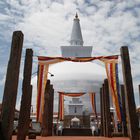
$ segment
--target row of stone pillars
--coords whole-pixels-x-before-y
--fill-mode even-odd
[[[21,31],[15,31],[13,34],[10,58],[8,63],[6,79],[3,98],[2,107],[1,120],[0,118],[1,138],[4,140],[12,140],[12,136],[14,117],[17,92],[19,75],[21,55],[22,53],[23,39],[23,35]],[[122,66],[123,70],[124,82],[124,89],[122,85],[122,93],[124,93],[122,97],[122,99],[124,101],[125,98],[125,103],[123,102],[123,107],[124,111],[126,107],[126,112],[128,128],[128,134],[131,140],[139,140],[138,123],[138,118],[136,114],[136,107],[134,98],[134,94],[132,80],[130,63],[129,56],[128,47],[122,47],[121,50]],[[26,52],[25,64],[24,69],[24,75],[22,89],[22,98],[20,112],[19,124],[18,129],[19,127],[17,138],[19,140],[25,140],[25,136],[27,135],[28,131],[30,116],[31,101],[32,93],[31,78],[32,64],[32,60],[33,52],[31,49],[27,49]],[[44,110],[42,128],[42,136],[52,135],[53,103],[53,96],[54,90],[52,86],[51,84],[50,86],[50,81],[47,81],[45,92]],[[108,82],[106,78],[102,87],[100,91],[101,91],[101,101],[102,119],[101,121],[103,125],[102,126],[102,135],[107,137],[111,137],[111,121],[110,112],[109,95]],[[126,130],[126,125],[124,125],[124,130]],[[48,116],[46,115],[49,114]]]
[[[123,73],[124,85],[121,85],[121,97],[122,105],[123,117],[124,119],[122,124],[123,136],[129,136],[131,140],[140,140],[139,132],[138,128],[139,126],[138,117],[136,113],[136,107],[135,103],[133,87],[131,71],[130,61],[128,47],[124,46],[126,47],[121,47],[121,56]],[[111,131],[112,131],[111,121],[110,105],[108,104],[110,103],[109,98],[110,100],[109,95],[108,81],[109,80],[105,79],[103,84],[101,88],[100,87],[100,92],[101,110],[101,136],[110,137],[112,136]]]
[[[110,111],[111,111],[110,108],[110,100],[109,95],[108,80],[106,79],[105,78],[104,83],[100,89],[100,93],[101,109],[101,125],[102,123],[101,128],[101,136],[109,137],[113,137],[112,136],[113,123],[111,126],[111,121],[113,121],[113,119],[111,115],[112,115]],[[126,122],[126,113],[125,100],[124,89],[124,85],[121,85],[121,93],[122,97],[121,98],[122,106],[123,116],[124,114],[123,118],[124,116],[123,120],[124,119],[122,123],[122,133],[124,137],[127,137],[128,136]]]
[[[13,126],[14,123],[15,109],[17,94],[18,84],[19,78],[20,64],[22,52],[24,34],[20,31],[16,31],[13,33],[12,40],[11,51],[7,69],[7,72],[5,85],[3,98],[2,107],[2,111],[0,121],[0,139],[5,140],[12,140]],[[18,127],[17,140],[25,140],[25,139],[28,134],[30,119],[32,92],[31,78],[32,72],[32,61],[33,53],[32,49],[26,49],[26,53],[24,66],[24,70],[22,88],[22,94],[20,110],[19,116]],[[52,135],[53,113],[53,106],[54,90],[52,85],[50,85],[50,81],[48,80],[46,85],[44,99],[44,110],[42,128],[42,136],[50,136]]]
[[[15,31],[13,34],[12,41],[10,57],[7,69],[7,72],[5,85],[3,99],[2,105],[1,122],[1,131],[3,136],[1,136],[3,140],[11,140],[12,138],[13,128],[15,113],[15,109],[17,94],[18,84],[19,78],[20,64],[22,52],[23,42],[23,33],[20,31]],[[33,53],[32,49],[26,49],[26,53],[24,66],[24,70],[22,88],[22,94],[20,110],[19,117],[18,125],[18,129],[17,140],[25,140],[25,138],[28,132],[29,125],[30,119],[30,110],[31,106],[32,90],[31,80],[32,70],[32,59]]]

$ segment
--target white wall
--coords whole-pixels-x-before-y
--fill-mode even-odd
[[[69,107],[69,115],[83,115],[83,105],[69,105],[68,109]],[[76,107],[76,111],[75,113],[75,109]]]
[[[91,57],[92,47],[93,46],[61,46],[61,50],[63,58],[64,57]]]

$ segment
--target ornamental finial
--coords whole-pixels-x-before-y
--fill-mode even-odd
[[[76,13],[75,18],[78,19],[78,15],[76,11]]]

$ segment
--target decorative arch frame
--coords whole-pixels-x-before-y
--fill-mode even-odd
[[[51,64],[55,64],[61,62],[67,61],[76,62],[88,62],[96,60],[99,60],[105,64],[106,71],[108,80],[109,82],[109,86],[111,93],[112,99],[115,106],[117,117],[120,122],[122,121],[122,106],[120,97],[119,86],[118,69],[118,55],[113,55],[111,56],[107,56],[89,57],[77,57],[72,58],[58,57],[50,57],[38,56],[38,84],[37,101],[37,121],[42,122],[42,116],[44,109],[44,95],[45,87],[48,77],[48,71],[49,67]]]

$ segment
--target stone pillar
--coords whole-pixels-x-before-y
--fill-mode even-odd
[[[54,90],[52,85],[50,85],[50,90],[51,88],[50,92],[50,96],[49,109],[49,114],[48,118],[49,116],[49,120],[48,131],[49,129],[48,134],[50,136],[52,136],[53,126],[53,106],[54,94]]]
[[[106,121],[105,108],[105,103],[104,90],[104,83],[102,86],[102,101],[103,115],[103,136],[106,136]]]
[[[138,116],[139,126],[140,128],[140,113],[139,111]],[[139,86],[139,105],[140,103],[140,84]]]
[[[2,104],[1,124],[1,127],[3,135],[5,140],[11,140],[13,128],[13,124],[15,111],[15,107],[17,95],[18,83],[19,77],[20,63],[22,50],[23,42],[23,36],[24,36],[22,32],[20,31],[17,31],[13,32],[13,33],[11,49],[10,58],[8,64],[6,78],[4,90],[4,92]]]
[[[105,108],[105,112],[106,126],[106,137],[111,137],[112,132],[111,131],[111,120],[110,105],[109,90],[108,81],[106,78],[104,81],[104,94]]]
[[[125,96],[124,85],[121,85],[121,93],[122,107],[123,117],[122,128],[122,132],[124,137],[127,137],[128,136],[127,131],[126,117],[126,111],[125,100]]]
[[[122,46],[120,50],[121,52],[121,58],[122,62],[123,76],[124,82],[125,94],[126,104],[127,110],[126,108],[127,113],[128,123],[128,130],[130,137],[131,140],[139,140],[138,123],[138,117],[136,113],[136,108],[134,96],[133,85],[131,71],[130,61],[128,47],[124,46],[123,47]]]
[[[49,117],[50,114],[49,109],[50,95],[51,94],[49,94],[51,89],[50,88],[50,80],[47,80],[47,83],[45,88],[44,99],[44,110],[42,118],[42,133],[41,131],[42,134],[41,135],[45,137],[46,136],[48,136],[48,133],[49,129],[48,131]]]
[[[24,72],[22,88],[22,94],[20,110],[18,125],[18,127],[17,140],[25,140],[26,136],[28,133],[29,126],[30,120],[31,105],[32,91],[31,81],[32,69],[32,59],[33,53],[32,49],[27,49],[26,52],[26,54],[24,68]]]
[[[100,131],[101,132],[100,135],[103,136],[103,102],[102,99],[103,101],[102,97],[103,99],[102,94],[102,88],[100,88],[100,110],[101,118]]]
[[[140,103],[140,84],[139,86],[139,105]]]
[[[44,109],[43,117],[42,128],[42,136],[52,136],[53,119],[53,104],[54,94],[54,90],[52,85],[50,85],[50,81],[48,79],[47,84],[45,90],[45,94]]]

